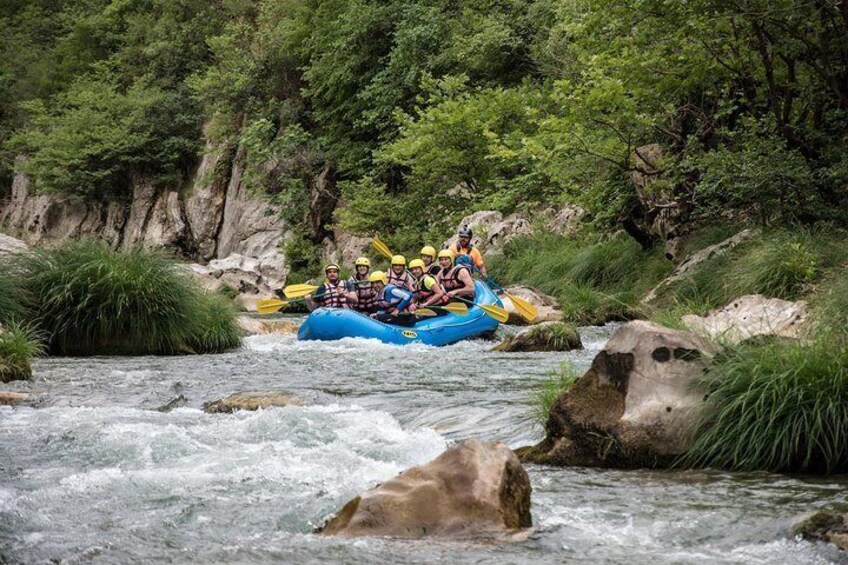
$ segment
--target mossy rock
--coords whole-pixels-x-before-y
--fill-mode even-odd
[[[578,331],[573,325],[563,322],[546,322],[525,329],[507,338],[493,349],[494,351],[505,352],[556,351],[568,351],[576,349],[582,349],[583,347]]]

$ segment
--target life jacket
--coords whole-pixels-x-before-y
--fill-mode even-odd
[[[431,279],[432,283],[429,288],[439,284],[437,280],[429,274],[424,274],[417,282],[418,289],[415,293],[416,302],[420,304],[425,302],[432,298],[437,293],[427,288],[427,279]]]
[[[387,274],[387,285],[393,285],[413,293],[417,291],[417,286],[415,280],[409,272],[405,270],[402,274],[398,275],[391,268]]]
[[[322,304],[325,307],[349,309],[350,307],[345,296],[345,292],[347,291],[347,282],[340,280],[334,284],[327,280],[324,284]]]
[[[438,276],[442,269],[438,263],[434,262],[426,269],[425,273],[435,278]]]
[[[363,278],[358,278],[358,275],[354,275],[350,277],[349,282],[356,285],[357,302],[355,306],[355,310],[362,312],[370,312],[377,306],[377,300],[370,282],[361,282],[368,280],[368,275]]]
[[[471,275],[471,269],[466,265],[456,265],[448,270],[442,272],[440,282],[445,291],[450,291],[462,288],[465,286],[459,277],[463,269]]]

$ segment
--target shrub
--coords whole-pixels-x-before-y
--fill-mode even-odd
[[[580,324],[597,324],[609,321],[631,319],[642,314],[638,301],[640,296],[665,276],[671,265],[658,250],[643,252],[636,242],[625,236],[598,242],[585,242],[547,234],[516,238],[505,247],[503,258],[491,261],[491,273],[504,284],[521,283],[530,285],[557,298],[562,308],[565,320]]]
[[[0,331],[0,382],[29,378],[31,374],[30,362],[32,358],[41,354],[43,350],[37,333],[32,327],[15,322],[8,325]]]
[[[689,466],[712,466],[736,470],[764,470],[788,472],[844,472],[848,469],[848,350],[830,340],[821,338],[809,347],[783,340],[740,346],[718,361],[707,377],[705,384],[710,392],[708,407],[701,420],[695,444],[680,463]]]
[[[45,335],[51,352],[62,354],[137,354],[191,352],[195,349],[214,351],[234,345],[231,339],[226,339],[226,317],[235,315],[204,294],[189,276],[176,268],[174,262],[160,253],[139,248],[119,253],[98,242],[83,241],[70,243],[56,249],[36,252],[18,259],[25,274],[26,289],[31,295],[35,320]],[[203,329],[208,322],[216,329]]]
[[[756,293],[774,297],[789,299],[797,297],[805,284],[813,281],[820,268],[819,254],[817,248],[820,244],[811,234],[804,232],[793,234],[786,232],[777,232],[766,238],[760,245],[749,247],[744,255],[738,259],[734,269],[737,273],[735,289],[740,294]]]

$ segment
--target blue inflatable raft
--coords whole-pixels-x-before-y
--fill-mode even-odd
[[[497,329],[499,323],[480,309],[470,305],[467,316],[461,316],[452,313],[442,316],[424,319],[411,327],[404,327],[383,323],[355,311],[335,308],[320,308],[313,311],[302,324],[298,332],[298,340],[336,340],[348,337],[354,337],[378,339],[385,343],[403,345],[411,343],[423,343],[427,345],[440,346],[479,336]],[[501,301],[486,284],[480,281],[475,281],[476,291],[475,303],[487,305],[494,304],[502,306]]]

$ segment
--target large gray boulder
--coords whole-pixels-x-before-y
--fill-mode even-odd
[[[796,518],[790,528],[790,533],[793,537],[798,536],[811,541],[822,541],[832,543],[842,550],[848,551],[848,514],[831,510],[821,510],[803,515]]]
[[[25,252],[29,250],[29,246],[23,241],[7,235],[0,233],[0,258],[7,256]]]
[[[647,321],[633,321],[621,327],[610,339],[605,347],[594,359],[590,369],[553,404],[546,427],[546,438],[537,446],[520,450],[526,460],[560,465],[597,466],[618,468],[665,467],[691,446],[693,430],[704,405],[704,393],[698,382],[709,366],[710,358],[718,352],[718,346],[693,333],[670,329]]]
[[[428,537],[466,537],[509,534],[531,526],[530,501],[531,487],[527,473],[511,450],[500,442],[484,442],[471,438],[451,448],[429,463],[411,468],[348,502],[321,530],[324,535],[361,536],[388,536],[409,538]]]
[[[688,329],[711,339],[730,344],[737,344],[750,338],[760,336],[775,336],[796,339],[803,339],[808,315],[807,305],[805,301],[789,301],[757,295],[745,295],[734,300],[723,308],[709,312],[706,316],[684,315],[681,319]]]
[[[245,310],[256,311],[256,300],[276,295],[275,291],[283,287],[288,270],[283,258],[274,253],[259,257],[249,257],[237,254],[233,254],[224,259],[212,260],[207,265],[195,264],[188,265],[189,272],[194,275],[203,287],[210,291],[217,291],[226,286],[233,290],[236,295],[235,301]]]

